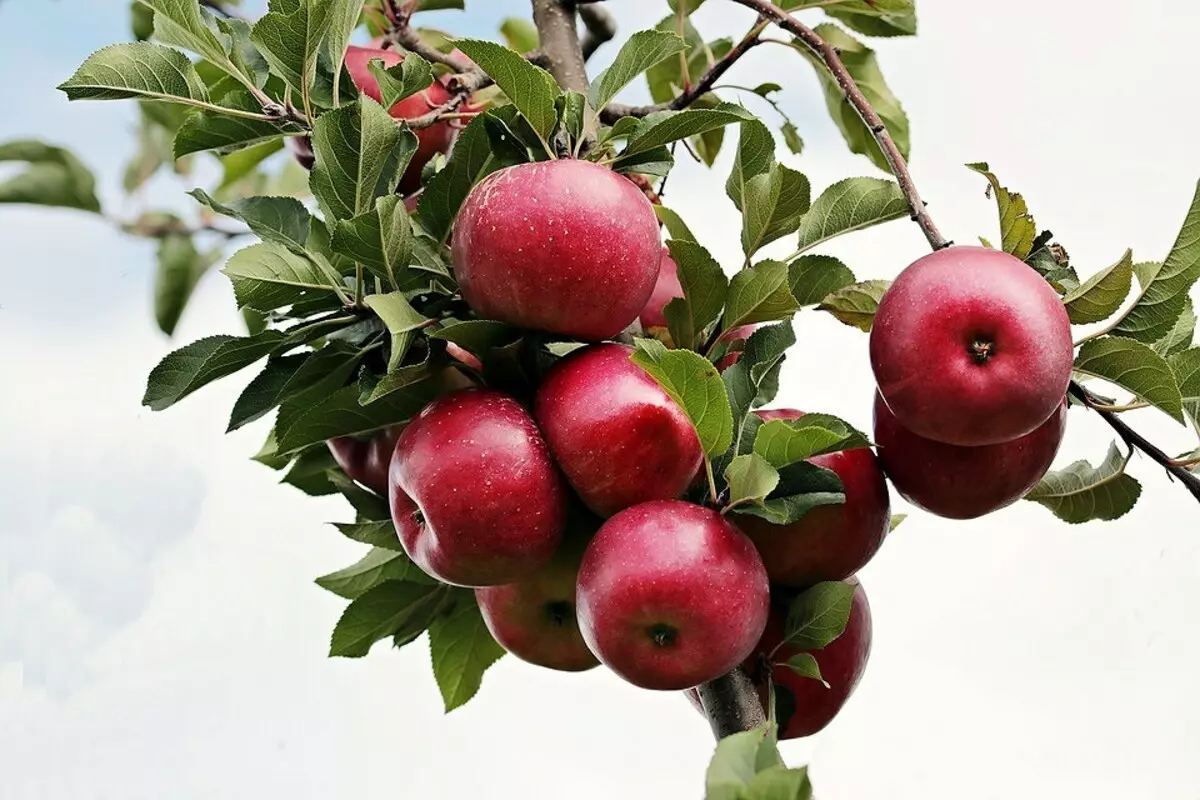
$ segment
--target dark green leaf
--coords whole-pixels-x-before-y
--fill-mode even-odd
[[[655,205],[654,210],[660,221],[666,228],[670,238],[674,240],[696,242],[696,237],[692,233],[680,215],[674,211],[662,205]]]
[[[446,167],[435,175],[426,186],[420,199],[417,213],[419,221],[434,239],[441,241],[446,239],[459,209],[473,185],[497,166],[492,154],[484,116],[472,121],[458,137]]]
[[[316,81],[318,56],[333,21],[335,6],[343,5],[343,0],[303,0],[285,12],[275,9],[260,18],[253,26],[252,39],[271,66],[272,72],[280,76],[297,95],[307,98]]]
[[[1051,471],[1025,496],[1026,500],[1036,502],[1051,510],[1057,517],[1071,524],[1078,524],[1092,520],[1114,520],[1123,516],[1134,507],[1142,491],[1138,481],[1125,473],[1127,459],[1113,442],[1105,461],[1097,468],[1085,461],[1077,461],[1060,471]]]
[[[189,192],[195,199],[218,213],[240,220],[262,239],[280,244],[298,254],[304,253],[312,219],[311,215],[298,199],[287,197],[251,197],[230,200],[224,203],[219,202],[200,189]]]
[[[383,107],[368,97],[362,95],[357,102],[323,114],[315,124],[312,138],[316,159],[310,183],[314,195],[325,213],[327,225],[337,220],[349,220],[374,208],[377,197],[393,194],[399,178],[411,159],[417,145],[416,135],[395,123]]]
[[[872,178],[849,178],[831,185],[819,196],[803,219],[799,231],[799,251],[806,251],[834,238],[906,216],[910,213],[907,201],[895,181]]]
[[[669,350],[656,340],[638,339],[632,360],[646,371],[680,406],[688,416],[696,430],[705,453],[711,458],[724,453],[733,442],[732,415],[724,383],[713,364],[698,354],[687,350]]]
[[[295,460],[281,482],[294,487],[310,496],[324,496],[338,493],[338,487],[331,481],[331,473],[338,467],[328,448],[314,448],[300,454]]]
[[[169,354],[151,371],[142,404],[156,411],[163,410],[204,385],[234,373],[265,357],[283,342],[283,335],[274,331],[265,331],[252,337],[214,336],[199,340]]]
[[[434,376],[415,383],[404,390],[392,393],[368,406],[359,404],[359,390],[357,386],[348,386],[317,402],[285,403],[281,407],[277,424],[278,448],[280,453],[289,453],[341,436],[366,434],[384,427],[409,420],[446,387]]]
[[[333,343],[314,352],[285,356],[269,361],[262,372],[251,381],[235,403],[227,431],[232,431],[260,418],[282,403],[302,397],[313,399],[329,394],[344,386],[354,373],[363,354],[361,350],[339,343]]]
[[[778,469],[818,455],[871,446],[866,436],[839,418],[824,414],[808,414],[796,420],[774,420],[762,425],[755,441],[754,451]]]
[[[389,372],[399,367],[410,344],[417,330],[430,320],[414,309],[402,292],[392,292],[385,294],[371,294],[365,300],[366,305],[377,314],[387,327],[392,339],[391,352],[388,366]]]
[[[205,19],[212,20],[195,0],[141,0],[154,11],[154,38],[165,44],[172,45],[197,53],[214,66],[231,74],[236,74],[236,68],[229,59],[227,48],[218,35],[216,27],[208,25]]]
[[[610,66],[598,75],[589,88],[588,99],[591,106],[597,113],[616,97],[618,93],[637,77],[665,59],[675,56],[686,48],[684,40],[676,33],[654,30],[643,30],[635,33],[626,41]]]
[[[752,180],[758,176],[768,174],[775,165],[775,141],[769,129],[760,121],[755,119],[742,125],[733,168],[726,184],[726,192],[740,212],[745,210],[745,198]]]
[[[768,172],[754,176],[743,186],[742,211],[743,215],[742,248],[748,258],[760,248],[782,237],[796,232],[800,227],[805,214],[810,209],[810,183],[805,175],[781,165],[774,165]]]
[[[347,47],[363,13],[364,0],[322,0],[331,6],[327,26],[328,31],[325,41],[325,53],[331,64],[332,75],[341,75]],[[405,59],[405,63],[411,61],[416,62],[424,60],[415,54],[409,53]],[[392,104],[388,102],[388,92],[383,90],[384,106],[390,108]],[[334,101],[335,106],[340,103]],[[430,82],[426,81],[425,86]]]
[[[458,47],[495,81],[542,139],[548,140],[553,131],[557,121],[555,102],[561,91],[552,76],[544,70],[528,62],[522,55],[496,43],[473,39],[461,39],[456,42]]]
[[[839,260],[830,256],[814,255],[805,255],[792,262],[789,266],[789,285],[793,295],[801,306],[817,305],[832,293],[849,286],[855,282],[854,273]]]
[[[469,701],[479,690],[484,672],[506,653],[494,640],[472,598],[471,602],[461,601],[450,615],[435,620],[430,627],[430,646],[433,670],[444,701],[445,710],[449,712]]]
[[[787,660],[784,665],[793,672],[800,676],[820,681],[824,683],[820,670],[819,665],[814,656],[810,653],[800,653]]]
[[[672,305],[679,302],[678,311],[668,313],[672,337],[676,347],[689,348],[696,346],[698,336],[720,317],[729,287],[729,283],[719,265],[706,249],[693,241],[674,239],[667,242],[671,255],[678,268],[678,277],[684,293],[684,299],[672,301]]]
[[[428,335],[432,339],[439,339],[455,343],[474,355],[483,358],[494,347],[512,343],[519,334],[518,330],[504,323],[491,320],[468,320],[453,322]]]
[[[191,62],[183,53],[148,41],[109,46],[89,56],[71,78],[57,87],[71,100],[91,99],[102,100],[137,98],[193,104],[208,104],[208,92]]]
[[[392,549],[374,548],[355,564],[316,579],[316,583],[323,588],[344,598],[353,600],[379,585],[389,581],[405,581],[418,584],[432,584],[437,583],[424,573],[403,553]]]
[[[1197,318],[1191,298],[1187,297],[1183,309],[1171,331],[1154,344],[1154,349],[1162,355],[1169,356],[1187,349],[1192,345],[1197,325]]]
[[[383,107],[389,109],[404,99],[428,88],[433,80],[432,65],[415,53],[406,53],[403,61],[389,68],[384,68],[382,59],[373,59],[368,66],[371,73],[379,83]]]
[[[773,372],[780,364],[788,348],[795,344],[795,335],[789,323],[760,327],[747,340],[741,358],[722,373],[732,411],[734,429],[744,436],[743,424]],[[746,443],[739,438],[738,453],[742,452]]]
[[[1130,392],[1162,410],[1180,422],[1184,421],[1181,392],[1177,380],[1166,360],[1147,345],[1132,339],[1110,336],[1084,342],[1075,361],[1075,370],[1080,373],[1105,380]]]
[[[174,140],[174,154],[177,159],[193,153],[211,150],[221,153],[230,153],[274,140],[281,140],[283,130],[299,130],[292,126],[281,126],[274,123],[224,113],[218,110],[207,109],[191,113],[179,129]],[[222,98],[220,107],[253,113],[261,113],[261,106],[248,92],[235,91]]]
[[[264,242],[238,251],[227,262],[222,272],[231,279],[239,307],[249,307],[265,312],[298,302],[319,293],[334,293],[335,289],[329,278],[312,259],[299,255],[280,245]]]
[[[1183,351],[1170,357],[1169,363],[1177,378],[1181,391],[1184,409],[1196,428],[1200,431],[1200,347]]]
[[[407,268],[412,261],[414,242],[411,222],[402,198],[398,195],[392,194],[377,198],[373,209],[352,219],[336,222],[330,244],[336,252],[364,265],[372,274],[396,288],[406,286],[408,281]]]
[[[433,621],[433,617],[447,590],[446,586],[396,581],[389,581],[374,588],[351,602],[337,623],[331,639],[330,656],[361,657],[366,655],[374,643],[389,636],[423,632]]]
[[[723,323],[724,329],[730,331],[744,325],[788,319],[800,307],[791,293],[787,265],[774,261],[766,261],[741,270],[735,274],[729,285]]]
[[[157,266],[154,289],[154,303],[155,317],[161,331],[168,335],[172,335],[199,279],[213,264],[215,253],[203,256],[196,251],[191,236],[173,235],[160,240],[157,255]]]
[[[852,600],[857,586],[841,581],[832,581],[817,584],[800,594],[790,605],[786,624],[784,641],[791,647],[803,651],[822,649],[843,634],[850,615]]]
[[[680,111],[663,111],[645,117],[632,135],[626,147],[618,157],[618,161],[624,161],[637,154],[653,150],[667,144],[732,124],[757,120],[752,114],[742,107],[734,104],[726,103],[710,109],[699,108]]]
[[[399,541],[393,521],[389,518],[384,520],[356,523],[334,523],[334,525],[343,535],[352,540],[388,550],[403,552],[403,548]]]

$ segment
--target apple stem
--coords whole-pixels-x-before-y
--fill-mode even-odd
[[[765,724],[767,717],[752,679],[745,669],[738,667],[725,675],[698,687],[701,704],[708,719],[715,737],[719,740],[735,733],[751,730]]]

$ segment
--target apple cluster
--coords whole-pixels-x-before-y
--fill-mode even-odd
[[[812,463],[837,473],[847,502],[815,508],[797,522],[779,526],[753,516],[731,515],[682,499],[705,475],[705,456],[695,426],[675,400],[632,359],[633,348],[613,340],[635,321],[665,337],[663,306],[683,293],[651,203],[633,182],[594,162],[562,159],[507,167],[486,177],[468,195],[451,234],[452,259],[463,296],[477,316],[580,343],[544,373],[527,403],[496,388],[465,388],[436,398],[405,426],[382,431],[370,440],[334,439],[329,446],[348,476],[388,498],[399,541],[415,565],[444,583],[473,588],[484,620],[501,646],[528,662],[557,670],[581,671],[602,663],[633,684],[654,690],[690,690],[742,665],[756,678],[765,703],[773,682],[785,737],[805,736],[825,726],[841,708],[860,679],[872,643],[869,604],[854,574],[875,555],[890,527],[889,495],[878,460],[868,447],[813,457]],[[817,653],[821,679],[802,676],[785,665],[801,651],[785,642],[786,611],[796,595],[817,583],[846,580],[853,588],[849,625],[841,636]],[[726,333],[722,369],[736,362],[751,327]],[[758,410],[761,421],[798,419],[800,410]],[[479,360],[462,350],[457,359],[478,371]]]
[[[1065,433],[1068,388],[1074,356],[1069,317],[1061,299],[1047,281],[1026,264],[1003,252],[980,247],[949,247],[925,257],[906,268],[883,297],[870,336],[870,357],[878,388],[874,408],[874,434],[883,467],[895,487],[908,501],[934,514],[953,519],[976,518],[1012,504],[1030,491],[1049,470]]]

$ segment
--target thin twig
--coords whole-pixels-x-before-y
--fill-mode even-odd
[[[616,37],[617,31],[617,24],[613,16],[607,9],[595,4],[587,4],[577,8],[578,14],[585,27],[585,34],[581,42],[581,51],[585,62],[590,59],[601,46]]]

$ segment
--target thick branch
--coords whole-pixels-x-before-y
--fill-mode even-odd
[[[742,57],[761,42],[760,37],[768,22],[760,18],[759,22],[723,57],[712,65],[693,85],[669,102],[654,105],[634,106],[611,104],[604,109],[601,117],[604,122],[611,124],[621,117],[629,116],[642,117],[661,111],[670,110],[681,110],[688,107],[700,97],[709,92],[726,71]]]
[[[532,0],[533,19],[539,33],[541,49],[547,60],[547,68],[562,88],[587,93],[588,81],[584,59],[576,25],[576,11],[574,5],[566,0]]]
[[[1068,392],[1101,416],[1108,425],[1114,429],[1127,446],[1139,450],[1163,467],[1173,477],[1181,482],[1197,500],[1200,500],[1200,476],[1192,472],[1134,430],[1122,420],[1117,412],[1105,409],[1095,396],[1079,383],[1072,381]]]
[[[732,0],[737,3],[752,9],[793,35],[822,61],[875,138],[902,190],[909,203],[913,221],[917,222],[932,248],[939,251],[950,244],[941,234],[930,217],[917,189],[906,162],[882,120],[859,88],[842,61],[838,50],[811,29],[767,0]]]
[[[605,8],[596,4],[579,5],[577,12],[585,27],[585,35],[581,43],[581,48],[584,60],[589,60],[599,47],[605,43],[612,40],[617,35],[617,23],[611,13]]]
[[[753,681],[747,672],[740,667],[725,675],[699,687],[699,693],[702,706],[710,722],[714,735],[718,740],[735,733],[750,730],[766,723],[766,716]]]

